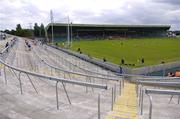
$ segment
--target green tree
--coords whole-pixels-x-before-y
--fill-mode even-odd
[[[4,31],[4,32],[9,34],[11,32],[7,29],[5,30]]]
[[[19,36],[24,37],[32,38],[33,34],[31,30],[29,29],[23,29],[20,24],[17,24],[16,29],[16,31],[12,30],[11,31],[10,35],[11,34]]]
[[[43,24],[41,22],[40,31],[40,37],[45,37],[45,28]]]
[[[16,35],[18,36],[22,36],[22,28],[20,24],[17,24],[16,29]]]
[[[40,28],[37,23],[35,23],[34,28],[34,36],[36,37],[40,37]]]
[[[15,35],[16,35],[16,31],[12,29],[10,32],[10,34]]]
[[[33,34],[31,30],[27,29],[23,29],[22,31],[22,35],[20,36],[25,37],[27,37],[32,38]]]
[[[21,31],[22,29],[21,25],[19,24],[17,24],[16,29],[16,31]]]

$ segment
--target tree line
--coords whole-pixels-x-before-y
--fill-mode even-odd
[[[43,24],[41,23],[40,27],[37,23],[35,23],[33,29],[25,29],[21,27],[21,24],[17,24],[15,31],[14,29],[11,30],[7,30],[7,29],[2,32],[4,32],[9,34],[18,36],[31,38],[38,37],[45,37],[45,28]]]

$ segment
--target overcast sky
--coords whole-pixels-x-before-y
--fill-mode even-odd
[[[30,23],[34,24],[35,22],[40,23],[44,23],[46,26],[50,21],[49,13],[52,8],[54,14],[54,18],[55,22],[67,22],[67,16],[69,15],[71,22],[76,23],[96,23],[105,24],[103,23],[110,24],[168,24],[172,26],[171,30],[180,30],[180,0],[0,0],[0,29],[10,29],[15,28],[18,23],[22,24],[26,28],[30,28]]]

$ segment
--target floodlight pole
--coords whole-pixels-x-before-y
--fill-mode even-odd
[[[2,40],[2,33],[1,31],[0,40]]]
[[[72,30],[72,21],[71,23],[71,47],[72,45],[73,40],[72,35],[73,35]]]
[[[54,21],[53,12],[51,9],[50,13],[51,21],[51,25],[52,37],[52,43],[54,43],[54,38],[53,25]]]
[[[69,26],[70,26],[69,23],[69,17],[68,15],[68,19],[67,30],[67,43],[69,48],[70,42],[70,34],[69,31],[70,33]]]
[[[32,26],[32,23],[29,23],[29,27],[31,32],[32,32],[32,38],[34,38],[34,34]]]

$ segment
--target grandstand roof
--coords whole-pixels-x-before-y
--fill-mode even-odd
[[[170,29],[171,26],[169,25],[127,25],[113,24],[71,24],[72,27],[108,27],[119,28],[123,27],[124,28],[159,28],[168,29],[166,30]],[[67,23],[53,23],[53,27],[54,26],[67,26]],[[49,23],[46,28],[47,30],[52,24],[52,23]]]

